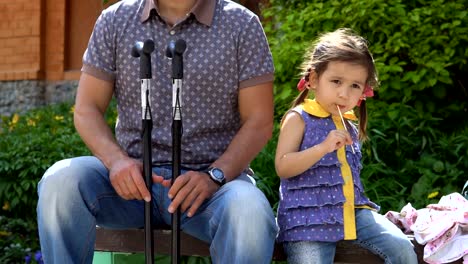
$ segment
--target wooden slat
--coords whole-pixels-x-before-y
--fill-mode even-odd
[[[95,250],[100,251],[123,252],[144,252],[144,229],[111,230],[98,227],[97,230],[96,237]],[[181,235],[181,247],[180,249],[181,255],[188,256],[209,256],[209,245],[204,242],[182,232]],[[158,254],[164,254],[171,255],[171,230],[154,230],[154,251]]]
[[[123,252],[144,252],[144,229],[136,229],[114,230],[97,227],[95,250],[98,251]],[[335,257],[335,263],[344,263],[349,264],[353,263],[360,264],[376,264],[383,263],[383,260],[366,249],[349,242],[343,241],[338,242]],[[180,251],[182,256],[210,256],[209,249],[209,244],[182,232],[181,233],[181,246]],[[171,255],[171,230],[154,230],[154,251],[158,254]],[[285,261],[286,256],[281,245],[276,243],[272,260]],[[414,238],[410,236],[411,240],[415,246],[415,250],[418,256],[418,263],[424,264],[423,257],[423,246],[415,242]],[[463,264],[461,259],[451,263],[454,264]]]
[[[99,251],[122,252],[144,252],[144,229],[138,229],[114,230],[97,227],[95,250]],[[364,249],[349,243],[339,243],[337,249],[337,253],[334,260],[345,263],[352,263],[373,264],[382,263],[381,259]],[[186,256],[210,256],[208,244],[189,235],[181,232],[181,255]],[[154,230],[154,249],[157,254],[171,255],[171,230]],[[282,244],[276,244],[272,260],[286,260],[286,256],[281,245]]]

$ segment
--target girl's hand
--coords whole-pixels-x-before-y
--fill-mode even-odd
[[[331,131],[330,131],[327,137],[321,144],[327,152],[328,153],[332,152],[344,146],[345,145],[350,145],[352,144],[352,140],[350,135],[347,131],[343,130],[333,130]]]

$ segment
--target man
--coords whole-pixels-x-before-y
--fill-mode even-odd
[[[211,256],[214,263],[270,263],[277,229],[272,211],[266,198],[253,184],[249,175],[249,164],[271,137],[273,122],[273,97],[272,93],[273,63],[263,30],[256,15],[241,6],[227,0],[124,0],[103,11],[98,19],[83,59],[83,67],[76,98],[74,122],[76,129],[95,157],[79,157],[57,162],[47,171],[39,184],[38,223],[42,252],[46,263],[92,263],[96,225],[112,228],[144,227],[144,201],[152,201],[155,226],[170,226],[171,213],[180,208],[182,213],[181,226],[183,231],[210,243]],[[146,189],[142,175],[141,105],[138,59],[131,57],[131,49],[136,41],[142,41],[153,38],[156,48],[152,55],[153,81],[151,87],[151,104],[153,120],[152,147],[154,182],[151,192]],[[183,113],[182,160],[182,173],[171,187],[171,156],[172,93],[171,62],[164,53],[170,40],[184,39],[188,45],[184,55]],[[103,116],[113,95],[116,99],[119,118],[116,125],[116,140],[107,125]],[[217,182],[215,173],[226,179]]]

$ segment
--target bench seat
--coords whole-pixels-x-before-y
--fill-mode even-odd
[[[98,251],[140,253],[144,252],[144,229],[128,229],[122,230],[106,229],[101,227],[97,227],[95,250]],[[381,259],[367,250],[349,242],[339,242],[337,246],[335,257],[335,263],[350,263],[371,264],[384,263]],[[180,252],[182,256],[209,256],[209,245],[202,241],[182,232],[181,231],[180,246]],[[154,230],[154,250],[156,254],[171,255],[171,230]],[[281,244],[276,244],[274,249],[273,260],[278,261],[285,261],[286,257],[283,251]],[[410,238],[415,246],[415,250],[418,256],[419,263],[426,263],[422,260],[423,252],[423,246],[419,245],[411,236]],[[463,260],[458,260],[452,264],[461,264]]]

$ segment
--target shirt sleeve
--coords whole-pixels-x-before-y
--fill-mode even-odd
[[[240,33],[238,53],[239,73],[239,88],[243,88],[252,86],[267,82],[273,81],[274,66],[270,49],[262,26],[258,17],[254,15],[248,22],[245,27]]]
[[[116,64],[115,63],[116,59],[115,48],[115,35],[112,20],[113,16],[113,12],[104,10],[97,20],[91,36],[86,50],[83,56],[83,64],[82,71],[102,80],[111,81],[115,79]]]

